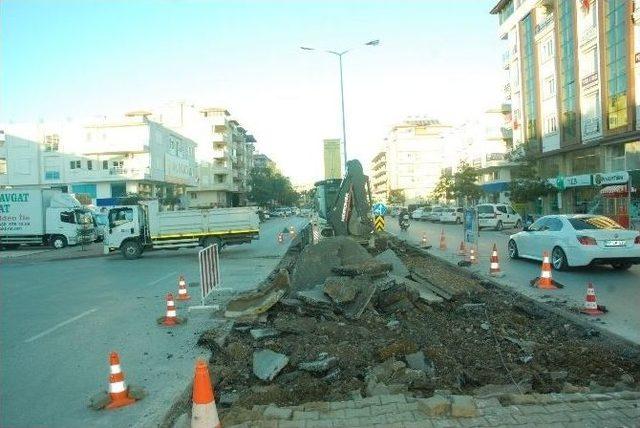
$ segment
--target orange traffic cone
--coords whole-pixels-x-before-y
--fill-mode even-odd
[[[543,254],[543,261],[541,271],[541,276],[537,278],[532,281],[532,285],[536,286],[542,289],[557,289],[556,283],[552,278],[551,265],[550,265],[548,252],[545,251]]]
[[[204,360],[198,359],[196,362],[193,385],[192,400],[192,409],[191,428],[220,428],[221,426],[215,404],[215,400],[212,387],[207,364]]]
[[[428,245],[427,236],[426,232],[422,234],[421,245],[422,247],[426,247]]]
[[[461,241],[458,252],[458,256],[466,256],[467,251],[465,246],[464,241]]]
[[[279,244],[282,244],[284,241],[283,237],[283,233],[278,233],[277,239]]]
[[[119,355],[115,352],[111,352],[110,357],[110,365],[109,386],[108,390],[111,402],[106,407],[106,409],[112,409],[129,405],[134,403],[135,399],[129,397],[128,389],[125,382],[124,374],[121,370]]]
[[[494,243],[491,256],[490,259],[490,267],[489,274],[493,276],[499,276],[501,275],[501,271],[499,265],[498,255],[497,248],[496,244]]]
[[[172,294],[168,292],[166,299],[167,306],[166,315],[163,320],[162,325],[167,326],[173,326],[177,324],[177,319],[174,299]]]
[[[447,249],[446,241],[445,236],[444,229],[442,228],[441,232],[439,249],[443,251]]]
[[[184,276],[180,275],[178,282],[179,289],[178,290],[178,295],[177,300],[185,301],[186,300],[190,300],[191,296],[188,293],[186,286],[186,282]]]
[[[593,316],[600,315],[604,314],[604,313],[597,304],[597,301],[593,284],[589,281],[588,285],[584,309],[580,312]]]

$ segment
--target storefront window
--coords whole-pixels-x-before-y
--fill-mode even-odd
[[[622,171],[625,170],[625,146],[622,144],[606,147],[605,154],[605,171],[608,172]]]
[[[594,148],[586,151],[576,152],[572,160],[572,174],[575,175],[600,172],[601,168],[600,163],[600,157]]]
[[[640,170],[640,141],[625,144],[625,148],[626,166],[627,170]]]

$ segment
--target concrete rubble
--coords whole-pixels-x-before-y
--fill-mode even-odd
[[[264,349],[253,353],[253,373],[260,379],[264,381],[272,381],[278,374],[289,362],[289,358],[285,355],[274,352],[268,349]]]

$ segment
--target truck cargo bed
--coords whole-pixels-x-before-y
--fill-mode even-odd
[[[246,233],[259,232],[259,219],[253,208],[221,208],[217,209],[187,210],[158,212],[157,216],[149,216],[150,235],[152,239],[187,237]]]

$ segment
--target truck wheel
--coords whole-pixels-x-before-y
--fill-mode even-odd
[[[51,239],[51,243],[53,247],[57,249],[61,249],[67,246],[67,238],[61,235],[56,235]]]
[[[139,242],[132,240],[124,242],[121,246],[121,250],[123,257],[129,260],[137,259],[141,256],[142,252],[142,247]]]

